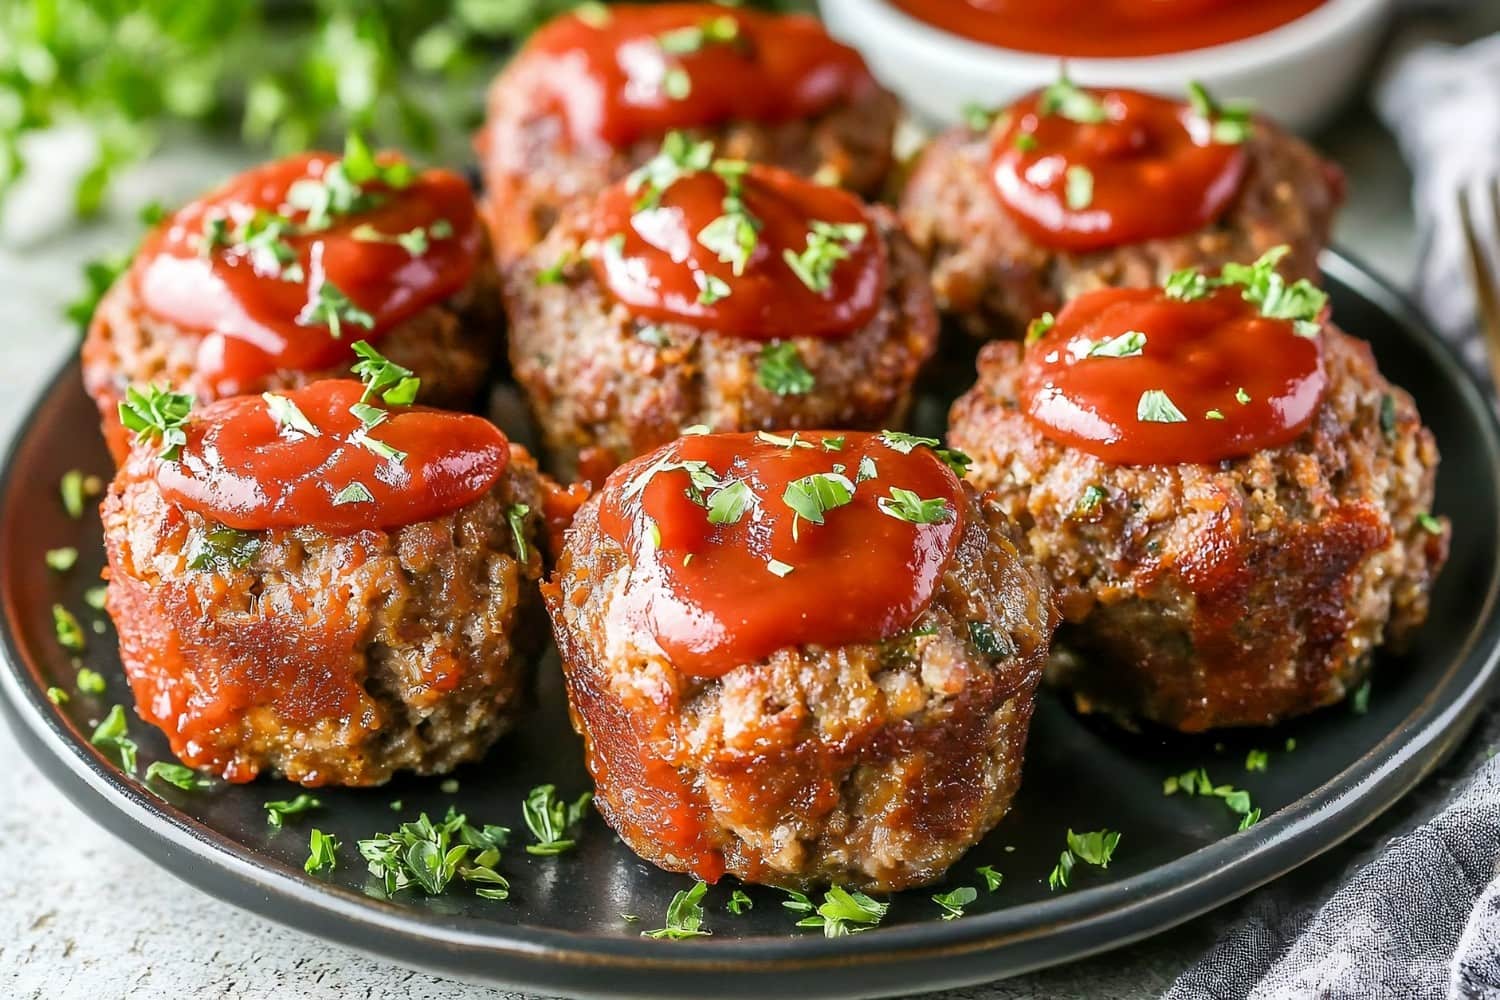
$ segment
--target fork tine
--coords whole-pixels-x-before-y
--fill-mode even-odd
[[[1486,355],[1494,385],[1500,389],[1500,292],[1495,283],[1495,275],[1483,247],[1476,223],[1469,188],[1463,186],[1458,193],[1460,223],[1467,248],[1478,310],[1479,327],[1485,339]],[[1496,221],[1496,232],[1500,232],[1500,189],[1492,183],[1483,188],[1490,208],[1490,214]]]

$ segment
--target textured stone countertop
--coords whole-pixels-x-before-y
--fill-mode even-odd
[[[239,911],[178,882],[80,815],[22,756],[10,731],[0,727],[0,854],[7,871],[0,883],[0,998],[173,998],[349,997],[498,998],[515,994],[461,984],[327,944]],[[44,211],[27,211],[8,219],[0,231],[0,434],[7,439],[47,375],[73,347],[72,333],[58,317],[58,306],[76,291],[80,260],[131,238],[133,222],[65,229]],[[1338,241],[1399,285],[1408,278],[1415,252],[1405,173],[1392,143],[1365,110],[1356,108],[1317,142],[1350,173],[1352,199],[1339,224]],[[1099,1000],[1154,997],[1209,943],[1212,919],[1206,918],[1135,947],[1066,967],[967,991],[944,994],[942,1000],[1000,1000],[1038,996]],[[122,207],[198,188],[233,168],[245,154],[239,151],[202,149],[158,161],[129,178],[118,199]],[[26,193],[28,207],[66,202],[66,170],[40,177]],[[66,137],[55,155],[67,160]]]

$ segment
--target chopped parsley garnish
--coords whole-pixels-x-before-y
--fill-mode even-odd
[[[402,233],[392,234],[382,233],[369,224],[362,224],[354,229],[351,235],[355,240],[395,245],[406,251],[410,257],[415,258],[425,255],[429,249],[432,241],[451,237],[454,231],[451,222],[446,219],[438,219],[426,227],[415,227]]]
[[[1079,124],[1097,124],[1106,121],[1108,117],[1107,110],[1102,100],[1091,93],[1076,86],[1067,76],[1063,76],[1043,90],[1038,103],[1038,112],[1043,115],[1057,115]]]
[[[1252,749],[1247,752],[1244,768],[1248,772],[1264,772],[1268,769],[1269,757],[1267,751],[1259,749]]]
[[[59,494],[64,510],[71,519],[77,520],[82,517],[85,503],[85,475],[79,470],[74,469],[64,473],[59,482]]]
[[[1372,686],[1371,680],[1367,678],[1353,693],[1350,698],[1351,711],[1355,714],[1363,715],[1368,713]]]
[[[704,20],[700,25],[692,25],[664,32],[657,36],[658,44],[664,52],[675,55],[684,55],[697,52],[708,44],[726,44],[735,41],[739,37],[740,26],[738,20],[731,15],[725,14]]]
[[[147,768],[143,779],[148,784],[154,780],[159,780],[183,791],[198,791],[212,787],[213,781],[188,767],[177,762],[153,761]]]
[[[1034,133],[1029,131],[1021,131],[1016,134],[1013,140],[1013,144],[1016,149],[1021,152],[1026,153],[1035,151],[1039,147],[1039,142]]]
[[[535,287],[543,287],[561,282],[567,271],[580,257],[578,250],[570,247],[560,254],[552,264],[538,271],[533,279]]]
[[[741,197],[741,172],[723,171],[719,173],[726,185],[723,214],[714,219],[697,234],[697,241],[706,248],[714,252],[720,262],[730,264],[735,275],[742,275],[757,246],[761,221],[747,211]]]
[[[285,239],[295,228],[292,222],[283,216],[258,209],[254,214],[237,225],[232,233],[225,234],[217,227],[210,230],[206,224],[204,249],[211,252],[222,239],[230,249],[246,256],[257,274],[292,282],[301,282],[305,276],[296,251]]]
[[[1042,339],[1055,325],[1055,318],[1052,312],[1045,312],[1040,316],[1030,321],[1025,335],[1024,342],[1028,346]]]
[[[124,707],[115,705],[93,731],[90,741],[93,746],[107,752],[112,752],[117,758],[122,769],[133,775],[137,770],[137,744],[129,737]]]
[[[970,639],[976,649],[986,656],[1010,656],[1016,651],[1008,635],[986,621],[971,621],[968,625]]]
[[[752,909],[754,904],[750,896],[743,889],[735,889],[732,893],[730,899],[726,905],[727,910],[734,915],[740,915]]]
[[[816,525],[824,525],[824,514],[828,511],[848,504],[853,500],[854,484],[841,473],[815,473],[790,482],[783,493],[783,502],[794,512],[793,537],[796,538],[798,519],[804,519]]]
[[[373,329],[375,322],[373,316],[353,303],[343,291],[325,278],[319,281],[310,291],[310,298],[295,319],[297,325],[306,327],[323,326],[327,328],[331,337],[336,340],[341,339],[345,323],[368,330]]]
[[[523,563],[529,560],[529,549],[525,534],[525,519],[531,512],[530,506],[522,503],[516,503],[509,506],[507,513],[507,519],[514,541],[518,559]]]
[[[1251,116],[1252,108],[1248,103],[1238,102],[1223,104],[1218,103],[1199,81],[1189,81],[1187,88],[1189,102],[1196,114],[1211,124],[1211,137],[1215,143],[1230,145],[1242,144],[1249,136],[1253,125]]]
[[[645,324],[637,329],[635,335],[638,340],[658,348],[671,347],[671,342],[662,326],[654,324]]]
[[[1076,504],[1074,510],[1076,514],[1085,515],[1090,514],[1097,510],[1107,498],[1107,492],[1100,486],[1096,484],[1089,484],[1084,490]]]
[[[1288,737],[1284,745],[1285,752],[1294,752],[1297,746],[1297,742],[1295,738],[1292,737]]]
[[[52,704],[60,706],[66,704],[70,699],[66,690],[55,686],[52,686],[47,689],[46,694],[47,698]]]
[[[332,502],[334,506],[342,506],[357,503],[367,503],[374,502],[374,496],[365,485],[358,481],[352,481],[333,496]]]
[[[901,454],[909,454],[917,447],[924,446],[932,449],[940,460],[944,462],[960,479],[965,475],[972,459],[963,452],[942,447],[941,442],[937,439],[887,429],[880,432],[879,437],[882,443]],[[869,478],[874,476],[873,463]]]
[[[946,498],[937,498],[923,499],[914,492],[891,485],[888,497],[880,497],[877,502],[878,508],[884,513],[894,518],[916,524],[933,524],[947,521],[952,513]]]
[[[366,190],[367,185],[378,184],[397,190],[410,186],[415,172],[405,160],[397,159],[387,163],[380,163],[359,134],[351,132],[346,138],[344,154],[340,160],[328,165],[319,179],[305,178],[293,184],[287,194],[287,205],[307,212],[302,225],[309,230],[328,229],[335,217],[366,210],[378,203],[378,198]]]
[[[315,828],[310,832],[309,845],[309,855],[304,864],[304,871],[313,874],[334,871],[337,861],[336,853],[340,844],[334,836]]]
[[[267,823],[273,829],[281,830],[287,818],[298,816],[320,807],[321,803],[319,799],[309,793],[300,793],[290,800],[280,800],[264,802],[264,807],[267,813]]]
[[[1253,806],[1248,792],[1227,784],[1215,785],[1202,767],[1181,774],[1168,777],[1163,783],[1163,794],[1170,796],[1180,791],[1190,796],[1220,798],[1231,812],[1241,817],[1238,829],[1244,830],[1258,822],[1262,812]]]
[[[316,427],[290,398],[272,392],[263,392],[262,397],[265,402],[273,420],[282,431],[291,430],[310,437],[317,437],[321,435]]]
[[[1003,882],[1004,875],[997,871],[991,866],[986,865],[976,868],[976,872],[985,880],[986,886],[989,892],[994,892],[1000,887]]]
[[[106,689],[106,683],[102,675],[90,668],[80,668],[76,674],[75,683],[79,693],[95,696],[103,694]]]
[[[692,80],[690,75],[683,67],[672,67],[667,69],[662,78],[662,92],[668,97],[674,100],[684,100],[692,93]]]
[[[815,378],[803,362],[794,342],[789,341],[767,343],[758,354],[757,381],[763,388],[780,396],[801,395],[808,393],[815,387]]]
[[[1058,863],[1049,875],[1048,882],[1050,890],[1068,887],[1073,869],[1078,861],[1106,869],[1121,839],[1121,834],[1115,831],[1101,830],[1079,834],[1069,829],[1067,833],[1067,848],[1060,854]]]
[[[753,500],[753,495],[746,481],[736,479],[731,481],[709,495],[707,499],[708,519],[709,523],[715,525],[735,524],[743,517]]]
[[[58,572],[66,572],[76,565],[78,557],[78,550],[73,547],[60,547],[53,549],[47,550],[44,556],[45,563],[49,569]]]
[[[788,449],[798,448],[810,449],[814,447],[812,443],[801,438],[797,432],[793,432],[790,436],[782,435],[767,431],[757,431],[756,436],[757,440],[771,445]]]
[[[783,578],[793,572],[795,567],[774,558],[767,560],[767,568],[773,575]]]
[[[730,287],[722,278],[700,271],[695,271],[693,276],[700,292],[697,302],[703,305],[711,305],[727,297],[732,293]]]
[[[104,610],[107,599],[107,587],[103,585],[92,587],[85,591],[84,596],[85,603],[96,610]]]
[[[785,263],[808,289],[819,294],[824,294],[831,288],[832,274],[838,263],[849,258],[853,248],[864,241],[869,227],[859,223],[834,224],[819,220],[812,220],[804,249],[800,254],[788,249],[782,251]]]
[[[889,909],[889,904],[877,901],[861,892],[834,885],[826,891],[823,902],[815,907],[807,894],[785,889],[790,898],[782,903],[783,907],[796,914],[805,914],[797,922],[796,927],[821,928],[826,937],[839,937],[868,930],[880,924]]]
[[[1068,208],[1075,211],[1086,209],[1092,204],[1094,195],[1094,176],[1087,167],[1075,164],[1065,170],[1065,202]]]
[[[1383,436],[1387,443],[1393,443],[1396,437],[1397,417],[1395,399],[1392,394],[1387,393],[1382,395],[1379,410],[1379,425]]]
[[[878,474],[877,466],[875,460],[870,456],[866,455],[861,457],[857,472],[855,479],[856,484],[872,479],[876,478]]]
[[[387,405],[410,405],[415,402],[420,388],[420,381],[411,370],[391,361],[365,340],[355,341],[352,347],[359,359],[351,367],[351,371],[366,385],[360,401],[368,402],[378,395]]]
[[[686,133],[674,131],[667,134],[659,151],[654,157],[630,174],[627,180],[627,191],[638,196],[634,208],[639,211],[655,207],[666,190],[683,177],[709,168],[713,160],[714,145],[712,141],[694,142]]]
[[[127,387],[125,398],[119,404],[119,418],[124,428],[135,432],[137,444],[156,438],[161,446],[159,458],[176,462],[186,441],[185,425],[194,402],[193,394],[173,392],[165,386],[149,385],[142,389]]]
[[[68,651],[81,652],[85,646],[85,638],[84,633],[76,617],[61,604],[54,604],[51,608],[55,633],[58,644]]]
[[[693,937],[708,936],[712,933],[702,927],[704,913],[702,901],[707,891],[707,883],[698,880],[691,888],[677,892],[668,905],[665,926],[655,930],[641,932],[641,936],[661,940],[680,940]]]
[[[1417,515],[1417,522],[1424,532],[1433,535],[1439,535],[1443,534],[1443,527],[1442,522],[1431,514],[1425,512]]]
[[[594,794],[586,791],[571,803],[565,803],[557,797],[555,786],[549,784],[533,788],[523,804],[523,818],[537,843],[525,846],[528,853],[543,856],[555,856],[573,848],[577,842],[569,836],[570,830],[582,822]]]
[[[1170,276],[1164,288],[1167,297],[1183,301],[1194,301],[1220,288],[1239,286],[1244,300],[1256,306],[1263,317],[1292,321],[1296,334],[1306,337],[1316,337],[1321,329],[1319,318],[1327,304],[1327,294],[1305,278],[1289,284],[1277,269],[1278,263],[1291,251],[1285,244],[1270,249],[1252,264],[1226,263],[1218,277],[1210,277],[1195,269],[1185,269]]]
[[[1204,418],[1210,420],[1219,420],[1221,421],[1226,419],[1222,411],[1215,409],[1210,409],[1205,411]]]
[[[477,827],[469,823],[466,816],[450,807],[442,821],[434,824],[424,812],[416,821],[403,823],[394,831],[358,841],[357,847],[371,874],[382,881],[387,895],[412,888],[431,896],[439,895],[457,878],[476,886],[475,894],[483,898],[503,900],[509,898],[509,882],[494,869],[511,834],[508,828],[491,825]]]
[[[998,116],[998,112],[994,110],[976,102],[969,102],[964,104],[961,110],[961,116],[967,127],[974,132],[987,132],[993,124]]]
[[[1096,341],[1081,341],[1077,346],[1083,358],[1122,358],[1140,356],[1147,341],[1146,335],[1142,331],[1130,330],[1112,338]]]
[[[1137,419],[1142,422],[1171,423],[1184,422],[1188,419],[1163,390],[1152,389],[1143,392],[1138,402]]]
[[[1235,398],[1240,405],[1247,405],[1252,399],[1242,386],[1236,389]]]
[[[255,558],[261,547],[261,538],[256,534],[222,526],[206,530],[196,530],[192,532],[187,549],[187,565],[189,569],[222,573],[244,568]]]
[[[936,894],[931,897],[943,910],[942,920],[950,920],[958,918],[964,915],[964,907],[974,902],[978,896],[977,890],[971,887],[964,886],[954,889],[949,892]]]
[[[606,27],[612,19],[611,13],[606,5],[598,0],[587,0],[578,4],[571,12],[580,22],[597,29]]]

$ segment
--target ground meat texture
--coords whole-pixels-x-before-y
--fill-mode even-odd
[[[1432,434],[1421,424],[1410,396],[1380,376],[1367,344],[1329,327],[1324,334],[1325,397],[1306,432],[1289,445],[1212,465],[1116,466],[1044,438],[1018,406],[1020,345],[991,342],[980,353],[979,383],[952,407],[949,442],[975,459],[970,475],[1022,528],[1025,547],[1050,575],[1064,617],[1048,678],[1073,691],[1081,709],[1152,721],[1185,731],[1270,724],[1341,700],[1364,680],[1375,647],[1404,641],[1426,618],[1430,588],[1447,555],[1448,525],[1424,517],[1432,504],[1438,455]]]
[[[596,194],[658,154],[662,136],[641,140],[624,149],[605,152],[574,148],[561,117],[538,109],[530,93],[532,84],[523,76],[509,71],[498,76],[489,93],[487,120],[477,140],[485,191],[483,211],[498,259],[507,264],[545,237],[570,202]],[[871,199],[882,192],[894,162],[893,139],[901,108],[894,95],[881,89],[859,103],[837,106],[814,118],[777,123],[730,122],[716,129],[683,130],[694,140],[714,140],[718,157],[772,165],[847,188]]]
[[[530,654],[543,633],[536,584],[542,574],[542,518],[537,513],[521,521],[526,557],[519,557],[507,514],[517,502],[542,511],[541,487],[535,463],[519,449],[496,485],[479,499],[443,517],[389,531],[370,530],[339,538],[305,528],[250,533],[254,553],[241,565],[189,566],[214,524],[167,501],[154,479],[150,447],[141,446],[116,476],[101,507],[109,561],[108,610],[119,632],[121,657],[142,717],[163,729],[183,762],[241,782],[269,770],[306,785],[377,786],[402,769],[433,775],[480,756],[509,727],[522,701]]]
[[[581,466],[597,480],[616,465],[677,437],[684,427],[701,424],[720,432],[830,427],[868,430],[900,426],[909,407],[913,382],[937,345],[937,321],[926,274],[914,249],[889,211],[877,205],[868,210],[887,255],[887,289],[877,316],[848,337],[800,337],[790,341],[816,383],[810,393],[781,396],[760,384],[757,373],[765,342],[715,333],[682,323],[654,323],[635,317],[600,285],[589,262],[577,260],[576,249],[588,239],[588,207],[579,205],[537,246],[503,276],[511,328],[509,347],[513,375],[526,393],[546,446],[551,470],[562,479],[575,478]],[[538,278],[567,261],[554,280]]]
[[[1303,142],[1262,118],[1247,139],[1248,171],[1238,196],[1216,224],[1188,234],[1088,253],[1075,253],[1041,247],[1024,232],[1001,203],[990,178],[990,135],[960,125],[936,138],[919,156],[902,194],[899,211],[902,222],[928,262],[939,308],[975,336],[1000,339],[1020,337],[1031,319],[1058,308],[1081,293],[1101,287],[1149,287],[1162,285],[1173,271],[1193,266],[1214,274],[1224,263],[1250,261],[1282,243],[1292,248],[1280,269],[1290,278],[1318,278],[1316,257],[1327,241],[1333,218],[1344,192],[1340,173]]]
[[[483,256],[468,287],[448,300],[425,309],[371,341],[387,358],[414,371],[422,380],[422,404],[451,409],[472,409],[483,404],[493,361],[502,344],[503,316],[495,267]],[[99,407],[104,434],[117,464],[125,461],[131,438],[119,425],[118,404],[127,386],[164,382],[179,390],[188,387],[194,375],[204,335],[155,318],[143,306],[128,272],[109,289],[97,308],[81,351],[85,388]],[[348,377],[348,364],[329,370],[307,371],[282,370],[259,385],[243,387],[245,393],[293,389],[326,378]],[[360,339],[364,331],[354,331],[350,339]]]
[[[582,507],[545,594],[562,657],[575,728],[583,735],[598,792],[595,800],[611,827],[642,857],[668,870],[733,874],[747,881],[803,888],[832,883],[883,891],[931,883],[1001,819],[1017,789],[1035,690],[1055,621],[1049,591],[1038,570],[1019,556],[1010,524],[995,507],[966,489],[965,532],[931,602],[910,633],[885,642],[835,647],[788,647],[711,680],[680,673],[649,637],[612,627],[613,609],[630,577],[626,553],[598,527],[599,498]]]

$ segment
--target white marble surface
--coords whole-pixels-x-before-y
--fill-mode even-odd
[[[6,860],[0,884],[0,997],[45,1000],[84,998],[226,997],[235,998],[308,997],[501,998],[515,994],[460,984],[326,944],[254,917],[195,891],[149,863],[79,814],[22,757],[11,735],[0,722],[0,857]],[[0,223],[0,433],[8,437],[46,376],[74,346],[73,333],[58,317],[59,305],[76,291],[78,263],[91,254],[133,238],[129,210],[119,211],[115,224],[58,230],[61,214],[48,210],[66,190],[66,170],[34,183],[25,195],[28,210]],[[1365,113],[1356,110],[1320,143],[1350,169],[1352,201],[1339,226],[1339,240],[1399,284],[1409,276],[1415,251],[1406,199],[1406,176],[1389,142]],[[1201,921],[1137,947],[1079,964],[982,988],[946,994],[943,1000],[1004,1000],[1036,996],[1131,1000],[1156,995],[1206,945],[1210,922]],[[159,195],[171,201],[229,170],[243,153],[201,150],[160,162],[137,176],[119,193],[122,208]]]

